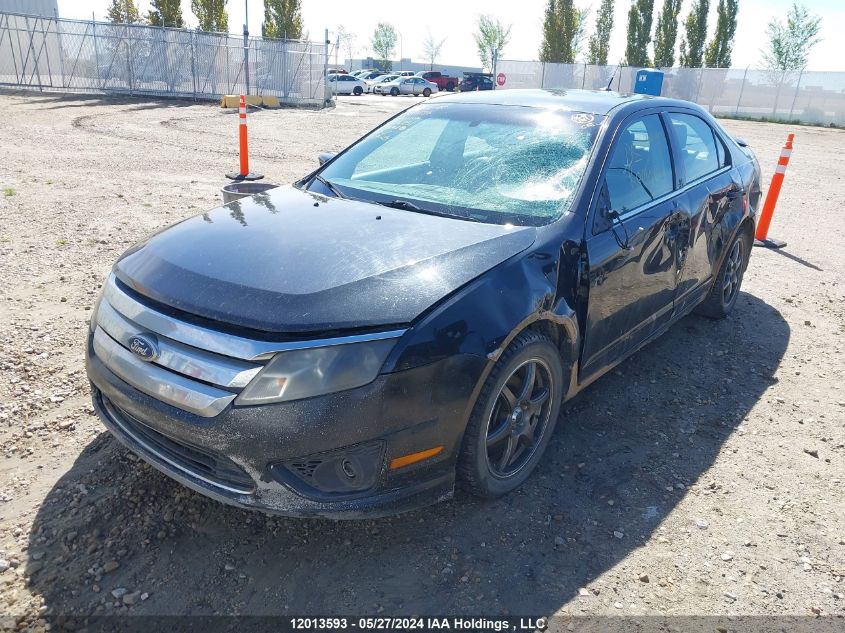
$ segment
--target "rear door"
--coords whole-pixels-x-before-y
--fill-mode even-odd
[[[632,115],[618,129],[600,177],[587,242],[589,297],[580,375],[583,380],[626,356],[671,319],[677,277],[675,191],[673,164],[664,121],[658,113]]]
[[[676,291],[675,310],[679,313],[686,312],[697,304],[707,292],[722,249],[720,223],[730,209],[742,203],[743,190],[738,178],[732,172],[729,155],[722,141],[705,119],[689,111],[671,111],[666,114],[677,161],[683,192],[678,199],[678,210],[681,215],[678,243],[678,285]]]

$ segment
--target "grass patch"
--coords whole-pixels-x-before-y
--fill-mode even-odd
[[[65,239],[60,239],[56,241],[56,245],[60,247],[63,246],[64,246],[67,244],[67,240]]]
[[[14,196],[18,193],[17,192],[14,188],[10,187],[7,187],[3,189],[3,193],[5,197],[10,197]]]

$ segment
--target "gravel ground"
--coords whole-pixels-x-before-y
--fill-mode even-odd
[[[91,304],[114,259],[129,245],[161,227],[219,204],[223,174],[236,166],[236,115],[205,104],[0,93],[4,117],[0,179],[0,543],[0,610],[23,628],[42,629],[44,615],[131,614],[425,614],[448,613],[553,615],[764,614],[845,615],[845,409],[843,337],[845,333],[845,163],[842,131],[729,121],[724,125],[757,149],[767,183],[787,132],[796,131],[795,149],[771,233],[790,242],[784,251],[755,250],[735,314],[721,323],[690,316],[565,406],[556,434],[538,471],[518,492],[489,503],[458,495],[455,501],[388,520],[352,522],[283,519],[225,507],[183,488],[140,461],[116,443],[92,415],[82,353]],[[279,184],[289,182],[314,167],[318,151],[337,150],[414,99],[348,98],[329,111],[261,111],[250,118],[252,167]]]

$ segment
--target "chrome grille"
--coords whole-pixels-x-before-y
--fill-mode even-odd
[[[261,342],[242,339],[180,321],[151,309],[137,301],[119,288],[112,274],[107,281],[97,312],[93,344],[96,356],[116,375],[139,390],[162,401],[204,417],[213,417],[224,409],[262,368],[262,364],[217,353],[220,349],[237,352],[250,358],[259,357],[270,349],[270,344],[265,348]],[[129,339],[133,336],[155,334],[159,354],[153,361],[146,361],[130,351]]]

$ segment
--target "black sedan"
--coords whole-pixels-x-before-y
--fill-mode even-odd
[[[469,73],[464,73],[464,78],[459,85],[460,92],[483,90],[494,90],[492,75],[487,74]]]
[[[692,310],[713,318],[726,317],[735,305],[750,253],[759,193],[759,167],[750,149],[727,134],[703,109],[683,101],[606,92],[504,91],[450,95],[405,110],[334,157],[322,155],[320,168],[294,185],[227,205],[164,230],[126,252],[115,265],[94,312],[86,350],[95,408],[112,434],[153,465],[191,488],[227,503],[291,515],[349,517],[392,513],[449,498],[457,484],[482,497],[496,497],[517,488],[537,466],[556,426],[566,434],[566,418],[558,420],[561,404]]]

